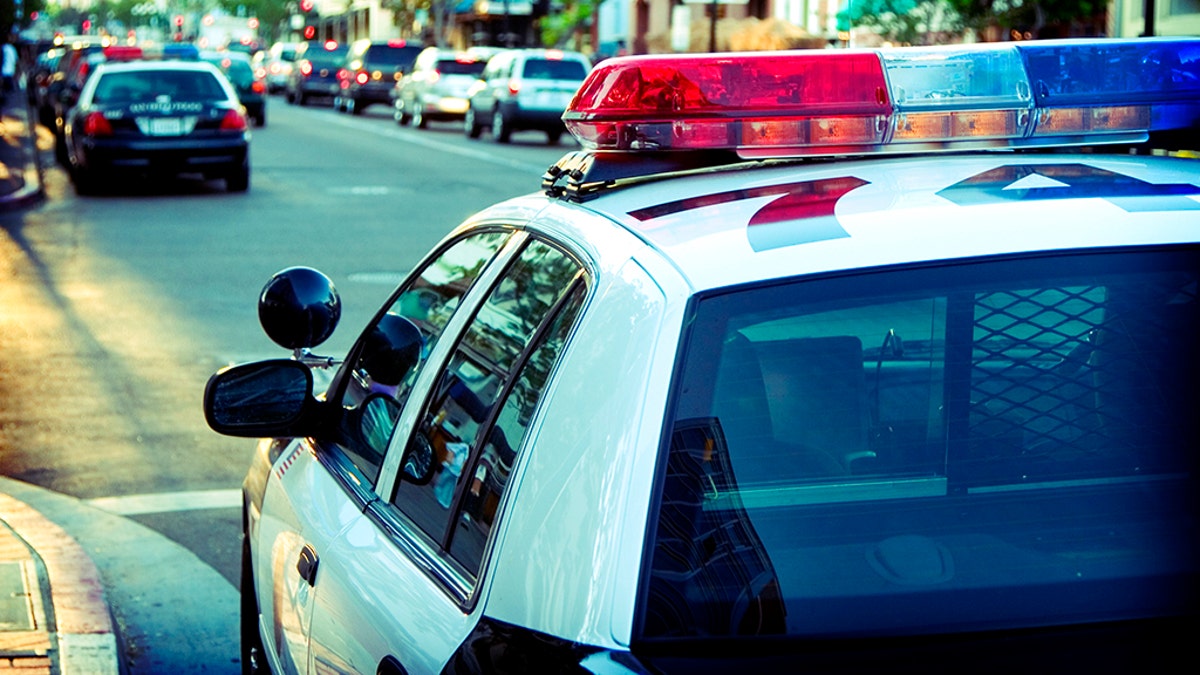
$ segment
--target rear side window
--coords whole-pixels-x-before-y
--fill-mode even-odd
[[[587,74],[587,70],[582,63],[572,60],[529,59],[525,62],[521,75],[526,79],[555,80],[584,80]]]
[[[1190,588],[1198,567],[1195,547],[1197,418],[1200,252],[1190,251],[1067,256],[875,274],[757,289],[700,300],[681,374],[642,615],[646,639],[744,634],[827,636],[922,634],[1172,615],[1193,611]]]

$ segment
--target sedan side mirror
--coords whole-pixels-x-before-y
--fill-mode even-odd
[[[321,405],[313,395],[313,376],[308,367],[296,361],[279,359],[234,366],[221,370],[211,377],[205,389],[204,406],[206,421],[213,430],[226,435],[242,437],[295,437],[312,435],[318,427]]]

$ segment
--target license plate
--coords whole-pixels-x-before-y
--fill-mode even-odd
[[[183,127],[182,120],[178,118],[153,118],[149,120],[148,130],[149,135],[160,136],[177,136],[183,134]]]

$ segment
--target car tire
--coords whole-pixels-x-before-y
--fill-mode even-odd
[[[307,105],[307,95],[303,92],[299,92],[296,96],[296,103],[302,107]]]
[[[428,122],[424,114],[421,106],[416,106],[413,113],[412,120],[414,127],[420,129],[426,129],[428,125]]]
[[[348,98],[346,104],[346,109],[351,115],[360,116],[363,114],[363,106],[358,103],[355,98]]]
[[[511,139],[512,130],[509,122],[501,111],[498,109],[494,111],[492,118],[492,132],[494,140],[499,143],[509,143]]]
[[[285,98],[287,103],[294,105],[296,102],[295,94],[292,91],[288,90],[285,93]]]
[[[410,118],[407,112],[407,106],[402,105],[397,106],[393,116],[399,126],[407,126],[410,120]]]
[[[341,97],[334,96],[332,104],[334,110],[337,112],[344,112],[345,110]]]
[[[242,567],[240,589],[240,653],[243,675],[264,675],[270,672],[260,631],[258,616],[258,605],[255,593],[249,546],[244,540],[242,548]]]
[[[256,127],[264,127],[266,123],[265,111],[254,116],[254,123]]]
[[[249,189],[250,179],[250,166],[247,164],[233,171],[225,176],[226,188],[228,192],[235,193],[245,192]]]
[[[69,167],[69,153],[65,137],[62,133],[56,133],[55,138],[55,158],[59,165],[65,167]]]
[[[479,138],[482,132],[482,126],[477,119],[473,108],[468,107],[464,119],[464,132],[467,137],[474,139]]]
[[[558,145],[561,139],[563,132],[562,130],[554,130],[550,131],[547,131],[547,142],[550,146]]]
[[[92,171],[79,167],[73,167],[69,174],[74,187],[75,191],[78,196],[92,196],[98,194],[98,180]]]

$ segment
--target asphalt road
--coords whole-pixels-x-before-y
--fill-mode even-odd
[[[468,215],[496,201],[537,190],[542,171],[572,146],[547,147],[543,133],[516,134],[512,145],[466,139],[457,125],[433,123],[427,131],[398,127],[382,106],[353,118],[323,106],[295,107],[276,97],[269,102],[267,126],[253,130],[251,190],[245,194],[226,194],[220,181],[168,180],[125,186],[109,195],[78,199],[61,169],[46,171],[47,202],[29,211],[0,219],[0,474],[29,486],[28,498],[55,510],[61,497],[87,507],[71,533],[91,544],[124,632],[131,672],[150,672],[191,662],[197,672],[236,671],[237,644],[230,603],[236,602],[240,528],[238,491],[254,442],[217,436],[206,428],[200,404],[204,383],[215,369],[233,362],[287,355],[264,336],[257,323],[256,300],[263,283],[278,269],[304,264],[326,271],[344,299],[341,329],[317,351],[338,357],[403,276],[439,240]],[[211,614],[211,652],[190,651],[173,628],[196,612]]]

